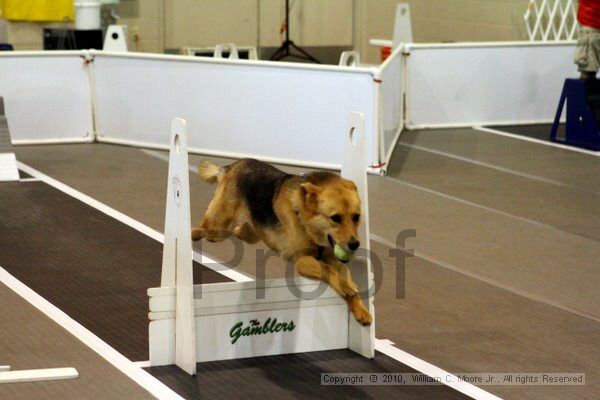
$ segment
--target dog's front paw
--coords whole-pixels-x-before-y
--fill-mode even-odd
[[[192,228],[191,237],[193,241],[197,241],[201,239],[202,239],[203,235],[202,236],[202,231],[198,229],[193,229]]]
[[[357,322],[363,325],[370,325],[372,322],[372,317],[370,313],[364,305],[358,296],[355,296],[350,302],[350,308]]]

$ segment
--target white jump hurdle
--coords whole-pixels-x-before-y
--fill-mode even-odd
[[[149,350],[151,366],[175,364],[190,374],[195,374],[197,362],[348,348],[367,358],[374,357],[374,324],[365,327],[358,324],[348,310],[346,303],[333,290],[323,283],[302,278],[270,280],[262,282],[242,282],[193,285],[187,142],[187,128],[184,120],[175,119],[172,126],[165,226],[165,237],[161,287],[149,289]],[[365,145],[364,136],[364,116],[359,113],[351,113],[343,159],[342,176],[356,182],[362,202],[362,222],[359,232],[368,253],[369,250],[369,228]],[[350,265],[354,279],[360,288],[366,292],[365,305],[374,316],[373,298],[374,290],[370,262],[365,258],[356,258]]]

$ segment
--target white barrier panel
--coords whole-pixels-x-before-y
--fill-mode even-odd
[[[407,59],[407,127],[414,128],[463,126],[490,124],[552,122],[565,78],[577,75],[576,67],[573,63],[574,42],[545,44],[520,42],[519,43],[431,45],[413,45],[406,47],[410,54]]]
[[[381,85],[381,91],[382,137],[380,145],[381,147],[380,153],[383,161],[388,163],[391,157],[392,152],[403,127],[404,88],[403,75],[404,70],[403,45],[399,45],[382,65],[380,69]]]
[[[100,141],[167,147],[166,135],[173,114],[188,120],[190,151],[220,156],[261,158],[266,161],[330,168],[340,168],[344,137],[339,133],[345,131],[349,112],[353,110],[364,111],[366,124],[365,133],[370,164],[378,163],[376,107],[376,85],[372,70],[368,69],[238,60],[220,60],[177,56],[121,54],[101,52],[92,52],[95,56],[94,64],[96,116]]]
[[[347,304],[331,289],[314,281],[300,278],[289,282],[284,279],[259,282],[240,282],[194,286],[194,305],[196,354],[190,353],[200,362],[292,353],[348,348],[348,332],[349,316]],[[173,364],[176,359],[176,312],[175,289],[170,287],[148,289],[150,300],[149,327],[150,361],[152,366]],[[290,286],[307,293],[323,293],[316,299],[302,300],[291,294]],[[247,327],[256,330],[257,324],[265,327],[261,334],[254,336],[234,335]],[[276,325],[290,325],[288,329],[272,329]],[[257,299],[258,290],[264,290],[264,299]]]
[[[0,52],[0,96],[4,97],[6,115],[9,120],[13,143],[18,144],[89,141],[93,140],[93,125],[89,78],[87,68],[82,57],[86,52]]]

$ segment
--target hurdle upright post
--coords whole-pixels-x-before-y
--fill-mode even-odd
[[[373,300],[374,292],[374,281],[370,259],[369,218],[366,151],[365,146],[365,125],[364,114],[357,112],[350,112],[349,117],[348,128],[346,134],[341,174],[343,178],[349,179],[355,182],[361,201],[361,223],[359,227],[359,234],[362,244],[362,248],[366,253],[367,257],[354,259],[350,265],[351,273],[362,294],[363,302],[373,317],[373,323],[369,326],[362,326],[353,318],[349,318],[348,335],[348,347],[355,352],[365,357],[374,358],[375,320]]]
[[[184,119],[176,118],[172,122],[170,142],[169,165],[165,223],[165,237],[163,255],[161,283],[162,287],[176,287],[175,348],[175,364],[192,376],[196,374],[196,336],[194,312],[193,285],[193,268],[191,236],[189,185],[187,123]]]

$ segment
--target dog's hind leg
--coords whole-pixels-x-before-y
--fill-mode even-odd
[[[226,189],[225,185],[220,184],[202,219],[198,225],[192,229],[191,235],[193,240],[205,239],[212,242],[219,242],[224,240],[232,235],[235,224],[235,216],[238,210],[238,201],[227,201]]]
[[[206,213],[198,226],[192,229],[192,240],[196,241],[201,239],[205,239],[211,242],[220,242],[233,235],[234,234],[233,223],[233,217],[225,217],[221,214],[217,219]]]
[[[233,234],[237,237],[243,241],[248,243],[253,244],[257,243],[260,239],[253,227],[249,223],[246,222],[242,223],[238,223],[233,230]]]

